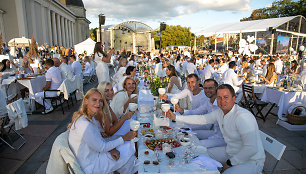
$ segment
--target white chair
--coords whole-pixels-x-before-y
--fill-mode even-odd
[[[277,161],[272,170],[271,173],[272,174],[274,171],[284,152],[286,147],[286,146],[281,143],[270,136],[261,131],[260,130],[260,134],[264,149],[275,158],[277,159]]]
[[[53,144],[50,156],[46,170],[46,174],[50,174],[57,173],[66,174],[70,173],[77,174],[84,174],[84,172],[81,168],[76,158],[71,150],[69,146],[68,139],[69,131],[65,131],[56,138]]]

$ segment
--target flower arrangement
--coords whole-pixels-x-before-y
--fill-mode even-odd
[[[153,96],[157,96],[159,95],[158,90],[158,88],[166,88],[168,85],[170,81],[168,77],[163,78],[157,77],[159,76],[154,77],[148,76],[148,79],[149,87],[151,90],[151,92]]]

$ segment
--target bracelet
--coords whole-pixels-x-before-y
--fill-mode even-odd
[[[229,158],[226,162],[227,165],[231,167],[232,167],[232,165],[230,160]]]

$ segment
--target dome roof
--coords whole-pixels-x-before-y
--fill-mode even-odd
[[[80,7],[84,7],[83,1],[81,0],[66,0],[66,5],[76,6]]]

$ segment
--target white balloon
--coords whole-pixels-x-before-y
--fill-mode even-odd
[[[239,42],[239,47],[244,47],[242,48],[246,47],[247,43],[245,39],[241,39]]]
[[[244,50],[244,48],[239,48],[239,54],[242,54]]]
[[[249,46],[249,50],[252,52],[255,52],[258,48],[258,46],[254,44],[250,44]]]
[[[250,37],[248,34],[247,39],[247,40],[250,44],[251,43],[255,40],[255,37],[253,36]]]
[[[293,52],[295,50],[291,47],[290,46],[290,51]]]

